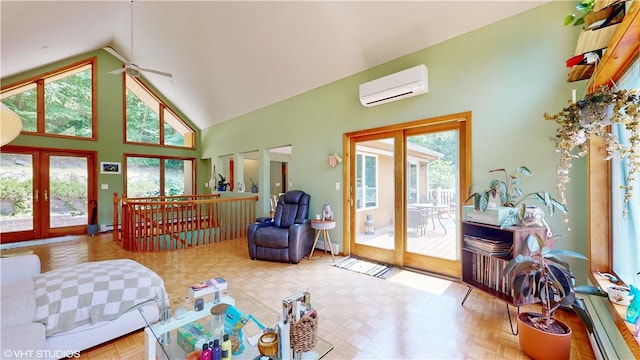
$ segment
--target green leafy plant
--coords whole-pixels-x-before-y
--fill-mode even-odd
[[[552,115],[545,113],[543,118],[558,123],[555,138],[555,145],[560,158],[557,170],[557,188],[561,203],[566,204],[566,185],[570,180],[571,161],[575,158],[579,158],[588,154],[589,147],[588,140],[595,136],[604,139],[607,156],[605,160],[613,158],[628,158],[627,172],[625,183],[621,187],[624,193],[623,215],[626,219],[628,214],[627,205],[633,194],[633,183],[637,174],[640,170],[640,95],[637,89],[612,91],[608,86],[602,86],[592,93],[587,95],[581,101],[571,102],[558,113]],[[610,124],[622,124],[630,136],[622,141],[610,132]]]
[[[510,207],[515,209],[509,215],[500,226],[505,227],[510,226],[523,219],[527,205],[524,201],[527,199],[535,199],[546,206],[550,215],[554,214],[556,209],[565,213],[568,211],[566,206],[552,197],[548,192],[542,191],[525,193],[520,186],[522,181],[518,175],[532,176],[532,172],[525,166],[519,166],[510,175],[504,168],[489,170],[490,173],[504,173],[504,179],[494,179],[490,181],[487,189],[483,191],[470,194],[465,203],[472,199],[475,210],[486,211],[489,206],[490,198],[495,198],[499,200],[499,205],[505,207]]]
[[[560,306],[572,308],[588,328],[592,326],[590,318],[584,307],[583,303],[576,298],[575,277],[567,261],[562,258],[567,257],[588,260],[585,256],[574,251],[557,249],[553,250],[545,246],[545,240],[537,234],[531,234],[525,239],[529,255],[518,254],[508,262],[504,270],[505,277],[513,276],[513,297],[526,304],[541,303],[541,316],[529,317],[534,327],[547,332],[553,332],[555,320],[552,318],[553,314]],[[603,295],[599,289],[589,286],[581,286],[578,291],[592,294]]]
[[[575,8],[577,11],[577,13],[570,13],[565,16],[564,21],[564,26],[572,25],[577,26],[584,24],[585,20],[584,17],[593,11],[595,3],[595,0],[582,0],[576,4]]]

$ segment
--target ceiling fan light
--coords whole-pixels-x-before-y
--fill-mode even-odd
[[[3,103],[0,103],[0,146],[3,146],[14,140],[20,133],[22,129],[22,123],[20,117]]]

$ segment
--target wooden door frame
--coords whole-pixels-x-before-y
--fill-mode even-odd
[[[355,156],[355,139],[360,140],[382,134],[394,134],[394,150],[396,154],[394,161],[395,166],[394,173],[396,181],[404,185],[394,187],[394,195],[396,202],[394,207],[395,217],[396,249],[391,257],[383,251],[372,250],[384,260],[385,256],[389,262],[401,267],[405,265],[404,249],[397,251],[398,247],[402,245],[406,230],[404,226],[406,221],[404,213],[406,206],[406,171],[404,163],[406,162],[405,133],[414,133],[426,128],[432,129],[436,126],[444,129],[451,123],[459,123],[458,127],[460,143],[459,156],[459,180],[458,190],[462,201],[472,178],[471,152],[472,146],[471,125],[472,115],[470,111],[454,114],[352,132],[343,134],[343,148],[345,163],[343,167],[343,182],[347,187],[343,197],[343,223],[348,225],[343,227],[344,252],[350,255],[355,244],[355,220],[352,215],[355,204],[355,169],[352,161]],[[442,273],[460,278],[461,272],[460,260],[452,261],[442,259],[436,264]],[[462,204],[458,204],[458,215]],[[457,245],[460,246],[460,238]]]
[[[0,150],[7,153],[20,153],[33,155],[33,191],[38,191],[38,202],[33,204],[34,214],[34,225],[32,230],[23,231],[3,234],[0,242],[2,244],[43,238],[47,238],[66,235],[79,235],[87,233],[87,225],[81,225],[57,228],[50,228],[50,215],[48,206],[48,202],[41,201],[44,195],[41,190],[46,186],[47,190],[50,195],[49,180],[49,163],[46,161],[52,156],[74,156],[87,158],[87,172],[88,176],[87,183],[88,208],[91,201],[93,200],[97,201],[97,187],[98,179],[97,152],[93,151],[65,149],[12,146],[5,146]]]

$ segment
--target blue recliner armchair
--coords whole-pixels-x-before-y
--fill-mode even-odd
[[[266,217],[259,217],[254,224],[250,224],[248,228],[248,245],[250,258],[264,260],[286,262],[296,264],[311,252],[315,233],[311,227],[311,222],[308,218],[310,195],[298,190],[291,190],[280,196],[273,219]]]

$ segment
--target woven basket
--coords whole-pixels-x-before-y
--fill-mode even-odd
[[[316,312],[313,316],[302,316],[299,321],[296,322],[291,316],[289,317],[290,323],[290,339],[291,347],[294,352],[307,352],[312,350],[317,343],[317,338],[318,316]]]

